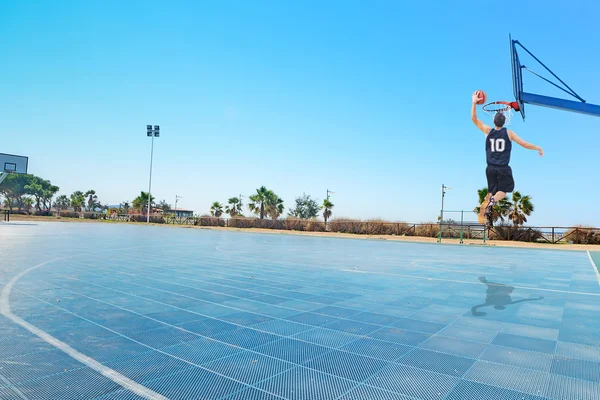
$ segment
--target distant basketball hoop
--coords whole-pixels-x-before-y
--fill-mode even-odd
[[[28,157],[9,154],[0,153],[0,185],[10,173],[27,174],[28,166]]]

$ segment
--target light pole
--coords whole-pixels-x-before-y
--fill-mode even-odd
[[[147,223],[151,222],[150,221],[151,205],[151,190],[152,170],[153,152],[153,148],[154,138],[159,136],[159,126],[155,124],[153,129],[152,125],[147,125],[147,136],[152,138],[151,153],[150,168],[149,181],[148,204],[147,219]]]
[[[444,202],[445,192],[446,190],[450,190],[452,188],[446,187],[443,183],[442,186],[442,201],[440,219],[440,224],[443,223],[443,218]]]
[[[175,208],[175,212],[177,209],[177,204],[178,200],[182,198],[182,196],[180,196],[176,195]]]
[[[335,194],[335,192],[333,192],[328,189],[327,190],[327,195],[326,197],[328,203],[329,199],[329,195],[331,194]],[[325,225],[325,229],[327,232],[327,214],[324,214]],[[328,211],[326,208],[326,212]]]

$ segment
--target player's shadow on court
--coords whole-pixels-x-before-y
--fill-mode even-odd
[[[543,295],[536,298],[521,299],[512,301],[511,294],[514,290],[514,287],[499,283],[490,282],[484,277],[479,277],[480,282],[484,283],[487,287],[485,303],[471,307],[471,311],[474,316],[484,316],[488,314],[482,311],[478,311],[479,308],[492,306],[497,310],[504,310],[507,306],[526,301],[535,301],[543,299]]]

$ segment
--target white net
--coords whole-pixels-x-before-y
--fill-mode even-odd
[[[502,113],[505,117],[505,125],[509,125],[511,121],[513,110],[512,105],[508,104],[496,102],[486,104],[482,108],[484,112],[485,112],[493,119],[497,113]]]

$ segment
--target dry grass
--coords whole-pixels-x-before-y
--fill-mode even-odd
[[[600,229],[595,228],[591,226],[577,225],[566,232],[564,236],[564,240],[569,242],[573,242],[573,244],[593,244],[597,245],[600,244]]]

